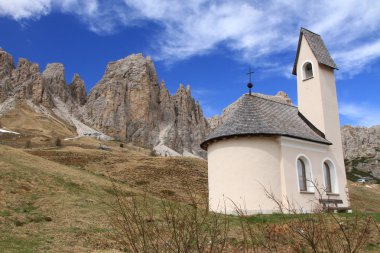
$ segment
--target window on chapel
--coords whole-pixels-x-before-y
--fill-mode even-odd
[[[335,169],[333,164],[329,161],[325,161],[323,164],[323,169],[324,181],[325,189],[326,193],[333,193],[337,191],[336,189],[335,182]]]
[[[298,177],[299,187],[300,191],[307,191],[307,184],[306,167],[304,161],[300,159],[298,159],[297,162]]]
[[[303,80],[305,80],[309,79],[313,77],[313,69],[312,64],[311,62],[308,62],[304,63],[304,64],[302,68],[303,70]]]

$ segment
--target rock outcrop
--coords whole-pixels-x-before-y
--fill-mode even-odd
[[[182,84],[175,95],[171,96],[164,83],[158,84],[158,78],[153,63],[150,58],[145,58],[140,54],[135,54],[115,62],[109,63],[101,80],[91,91],[87,99],[87,114],[84,118],[86,123],[107,134],[127,142],[146,147],[159,147],[156,151],[164,156],[167,148],[182,154],[186,152],[198,155],[205,156],[199,145],[208,130],[208,126],[199,106],[191,96],[190,89],[185,89]]]
[[[158,126],[159,90],[157,78],[153,64],[150,59],[146,59],[140,54],[127,57],[118,61],[109,63],[101,80],[90,92],[87,101],[87,123],[104,132],[121,140],[133,143],[140,146],[153,146],[158,135]]]
[[[43,77],[45,87],[46,87],[54,97],[59,98],[64,102],[66,102],[69,98],[69,94],[68,89],[65,78],[65,72],[63,64],[59,63],[51,63],[46,66],[46,67],[42,74],[42,79]]]
[[[85,87],[84,82],[80,77],[79,74],[74,74],[74,76],[69,86],[69,92],[74,102],[82,106],[83,105],[86,103],[86,91]]]
[[[374,126],[369,128],[365,127],[352,127],[346,125],[341,128],[343,147],[346,166],[346,169],[350,171],[353,170],[357,170],[367,172],[371,174],[375,177],[380,179],[380,126]]]
[[[199,148],[199,144],[205,136],[209,129],[199,104],[191,96],[190,87],[185,88],[182,84],[172,97],[163,82],[159,85],[156,71],[153,62],[149,57],[145,58],[142,54],[135,54],[114,62],[109,63],[102,78],[94,87],[87,96],[84,83],[78,74],[75,74],[70,84],[66,83],[64,66],[60,63],[49,63],[41,75],[39,65],[20,58],[16,69],[12,56],[0,48],[0,101],[3,105],[1,111],[14,105],[13,100],[32,102],[35,109],[58,117],[67,123],[77,128],[78,134],[97,133],[96,130],[122,141],[129,142],[139,146],[154,148],[160,155],[195,155],[205,157],[205,152]]]
[[[4,51],[0,48],[0,103],[3,103],[10,95],[11,97],[11,92],[13,88],[12,81],[12,72],[14,68],[14,63],[13,58],[11,55]]]

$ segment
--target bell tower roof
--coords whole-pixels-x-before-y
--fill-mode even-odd
[[[300,33],[297,51],[292,74],[297,76],[297,65],[302,39],[303,35],[304,36],[319,64],[322,64],[326,66],[334,69],[338,69],[338,68],[327,49],[320,35],[319,35],[308,30],[304,28],[301,28]]]

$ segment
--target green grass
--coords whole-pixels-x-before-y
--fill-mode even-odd
[[[116,193],[123,197],[131,197],[136,196],[136,193],[135,193],[131,191],[119,191]],[[112,196],[116,195],[115,194],[115,189],[114,189],[111,187],[104,187],[103,189],[104,191]]]
[[[370,213],[369,215],[373,217],[376,221],[377,222],[379,222],[380,224],[380,213]]]
[[[38,247],[42,244],[43,240],[40,236],[31,235],[27,237],[21,238],[23,237],[18,237],[15,235],[11,233],[2,233],[3,237],[0,237],[0,253],[7,252],[21,253],[25,253],[38,252]]]
[[[378,242],[377,244],[369,243],[366,247],[366,252],[379,252],[380,250],[380,245]]]
[[[70,180],[65,179],[61,177],[55,177],[56,182],[62,186],[67,190],[70,192],[77,193],[78,193],[84,190],[80,185]]]
[[[276,213],[272,214],[259,214],[246,217],[246,218],[249,222],[253,224],[264,223],[280,223],[295,219],[303,219],[314,218],[312,217],[316,215],[314,214],[287,214]],[[368,215],[373,217],[376,221],[376,222],[380,222],[380,213],[367,213],[356,212],[352,213],[339,213],[333,214],[340,217],[353,217],[356,215],[362,216],[366,216]],[[237,217],[231,216],[232,220],[233,219]]]
[[[260,223],[277,223],[284,220],[284,215],[282,214],[258,214],[256,215],[255,215],[247,217],[247,220],[251,223],[255,224]],[[287,219],[286,217],[285,215],[285,219]]]
[[[10,212],[7,210],[0,210],[0,216],[5,217],[6,217],[10,216]]]

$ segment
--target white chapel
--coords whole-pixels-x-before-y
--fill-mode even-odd
[[[346,178],[342,147],[334,71],[337,67],[330,55],[320,35],[301,28],[293,72],[297,77],[298,107],[270,97],[256,94],[245,94],[236,101],[232,110],[222,124],[207,136],[201,146],[208,154],[208,172],[209,204],[210,210],[234,214],[237,207],[244,209],[249,214],[278,212],[278,206],[266,196],[265,189],[273,193],[285,206],[290,204],[304,212],[312,212],[321,207],[343,210],[349,207]]]

